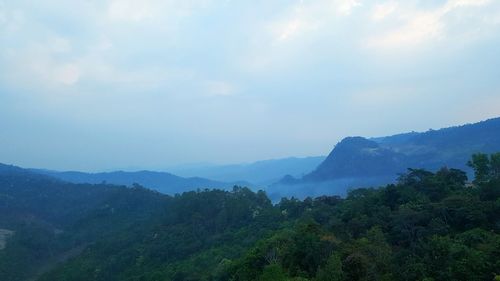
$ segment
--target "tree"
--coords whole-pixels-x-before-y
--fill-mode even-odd
[[[326,265],[318,270],[315,281],[339,281],[343,280],[344,272],[343,274],[342,267],[342,263],[339,255],[337,254],[332,254],[328,259]]]
[[[261,281],[287,281],[287,277],[283,271],[280,265],[276,264],[272,264],[265,267],[262,274],[259,279]]]
[[[490,173],[490,159],[489,159],[487,154],[479,153],[472,155],[472,159],[466,164],[473,169],[475,174],[475,178],[474,182],[479,184],[488,181]]]
[[[358,252],[355,252],[346,257],[343,263],[346,274],[346,280],[356,280],[360,281],[363,280],[367,280],[368,262],[366,257],[362,254]]]
[[[491,156],[490,157],[490,168],[491,178],[496,180],[500,179],[500,152],[489,155]]]
[[[479,153],[472,155],[472,159],[467,163],[474,171],[475,175],[475,183],[482,184],[492,180],[500,180],[500,152],[494,153],[488,156],[487,154]]]

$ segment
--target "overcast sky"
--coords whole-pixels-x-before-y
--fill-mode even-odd
[[[345,0],[292,1],[128,0],[43,0],[0,0],[0,162],[30,167],[94,171],[120,168],[139,169],[162,169],[173,165],[198,162],[233,163],[292,156],[326,155],[341,138],[352,135],[379,136],[414,130],[421,131],[483,120],[500,115],[500,0],[407,0],[403,1]]]

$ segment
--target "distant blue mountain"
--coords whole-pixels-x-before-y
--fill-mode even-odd
[[[349,188],[371,185],[376,186],[392,182],[396,179],[398,174],[406,172],[407,168],[421,168],[433,171],[445,166],[465,170],[471,175],[471,170],[465,165],[473,153],[491,153],[500,151],[500,117],[476,123],[419,133],[414,132],[378,138],[348,137],[339,142],[323,162],[312,172],[302,177],[287,176],[269,188],[268,192],[276,195],[293,195],[301,197],[325,194],[333,194],[344,195]]]
[[[73,183],[83,183],[98,184],[103,183],[130,186],[134,184],[138,184],[165,194],[172,194],[199,189],[212,188],[228,189],[235,185],[249,185],[244,182],[235,182],[231,183],[218,181],[197,177],[184,178],[169,173],[163,172],[144,171],[130,172],[121,171],[101,173],[89,173],[70,171],[65,172],[31,169],[31,171],[41,174],[47,175],[61,180]]]
[[[0,163],[0,174],[18,173],[22,173],[26,171],[25,170],[19,167],[13,165],[9,165]]]
[[[38,169],[30,169],[30,171],[62,180],[73,183],[86,183],[95,184],[106,183],[110,184],[130,186],[136,183],[148,188],[167,194],[181,193],[187,191],[206,188],[210,189],[215,188],[226,189],[231,188],[235,185],[251,187],[263,187],[277,181],[285,175],[290,174],[300,177],[310,172],[326,158],[324,156],[299,158],[293,157],[283,159],[265,160],[247,164],[242,164],[214,166],[203,165],[203,166],[180,167],[172,170],[181,176],[166,172],[146,171],[127,172],[123,171],[92,173],[88,173],[76,171],[57,171]],[[23,169],[13,166],[4,165],[6,169]]]
[[[301,177],[313,171],[326,157],[324,156],[319,156],[315,157],[307,157],[301,158],[293,157],[280,159],[266,160],[256,162],[247,164],[221,165],[205,165],[186,167],[171,168],[169,170],[178,175],[187,177],[192,176],[197,176],[216,180],[226,182],[243,181],[250,182],[259,186],[267,185],[277,181],[288,174],[294,177]]]

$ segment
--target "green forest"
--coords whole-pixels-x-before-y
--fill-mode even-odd
[[[435,172],[411,168],[393,184],[383,187],[354,189],[344,198],[333,196],[300,199],[284,198],[274,204],[263,191],[254,192],[247,188],[235,186],[232,190],[199,190],[172,196],[163,195],[137,185],[131,188],[100,184],[71,184],[22,171],[18,171],[0,176],[0,228],[16,232],[8,239],[4,250],[0,250],[0,280],[42,280],[160,281],[203,280],[265,281],[296,280],[326,281],[343,280],[500,280],[500,154],[474,154],[468,164],[475,172],[474,181],[469,181],[465,172],[445,167]]]

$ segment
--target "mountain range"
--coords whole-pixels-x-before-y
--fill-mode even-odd
[[[257,189],[263,187],[274,201],[284,196],[293,196],[301,198],[326,194],[335,195],[345,195],[349,189],[367,186],[378,186],[394,182],[400,174],[405,172],[410,167],[434,171],[442,167],[457,168],[466,171],[471,177],[472,171],[466,164],[473,153],[492,153],[500,151],[500,118],[493,118],[486,121],[424,132],[412,132],[383,137],[367,138],[358,136],[345,138],[336,145],[327,157],[288,158],[262,161],[248,164],[214,166],[179,167],[171,169],[181,177],[168,172],[142,171],[131,172],[119,171],[102,173],[64,172],[36,169],[31,169],[31,171],[73,183],[88,183],[92,184],[105,183],[130,186],[134,184],[138,184],[165,194],[174,194],[197,189],[214,188],[228,189],[235,185],[248,186]],[[13,169],[17,168],[12,166],[4,166],[3,169]]]
[[[500,151],[500,118],[493,118],[486,121],[419,133],[413,132],[378,138],[350,137],[345,138],[337,144],[323,162],[314,170],[310,173],[298,178],[290,175],[286,176],[268,188],[268,192],[276,197],[287,195],[302,197],[323,194],[345,195],[348,189],[365,186],[373,186],[391,183],[396,179],[398,174],[404,173],[409,168],[419,168],[434,171],[442,167],[458,168],[468,172],[471,177],[472,171],[466,164],[473,153],[491,153]]]
[[[344,198],[337,196],[322,196],[301,200],[285,198],[273,204],[264,191],[255,192],[243,187],[235,187],[230,191],[217,189],[185,192],[179,195],[169,196],[135,185],[129,187],[106,184],[75,184],[13,166],[0,165],[0,281],[71,281],[75,280],[116,281],[126,280],[275,281],[295,280],[308,281],[337,280],[498,280],[500,244],[499,200],[500,196],[500,154],[486,155],[487,169],[475,169],[475,174],[487,175],[470,187],[464,172],[456,169],[441,169],[435,173],[418,169],[410,171],[395,184],[375,188],[362,188],[352,191]]]
[[[314,156],[310,157],[292,157],[277,159],[264,160],[251,163],[224,165],[207,165],[185,166],[173,167],[168,170],[177,175],[185,177],[192,177],[194,176],[208,178],[219,181],[228,182],[243,181],[250,182],[256,185],[263,186],[276,182],[287,174],[296,177],[300,177],[314,170],[327,157],[323,156]]]
[[[199,189],[211,189],[215,188],[224,189],[228,189],[236,185],[250,185],[249,183],[241,181],[229,182],[224,182],[198,177],[193,177],[185,178],[167,172],[145,171],[138,171],[132,172],[120,171],[100,173],[88,173],[73,171],[67,171],[63,172],[47,170],[31,169],[31,171],[41,174],[47,175],[61,180],[73,183],[83,183],[96,184],[105,183],[117,185],[131,186],[137,184],[157,191],[162,193],[171,195],[188,191]]]

